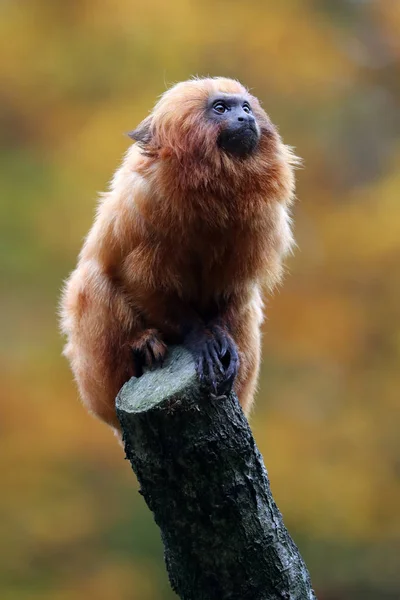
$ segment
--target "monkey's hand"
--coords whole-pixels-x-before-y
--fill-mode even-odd
[[[208,327],[203,329],[197,329],[192,330],[185,340],[184,344],[192,353],[194,357],[197,373],[201,381],[208,380],[212,385],[216,393],[220,393],[230,389],[237,374],[239,363],[239,358],[236,345],[230,334],[220,324],[213,324]],[[218,370],[219,375],[215,374]]]
[[[134,367],[134,376],[139,377],[142,375],[145,368],[150,369],[150,370],[162,366],[167,351],[167,347],[161,339],[159,332],[155,329],[148,329],[143,332],[140,337],[131,344]]]

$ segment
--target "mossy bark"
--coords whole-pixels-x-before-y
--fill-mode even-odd
[[[132,378],[121,390],[117,399],[117,412],[122,426],[126,454],[139,481],[142,494],[160,529],[165,551],[165,560],[172,587],[182,600],[293,600],[315,599],[307,569],[296,546],[285,527],[280,513],[272,497],[267,473],[247,421],[233,392],[226,396],[215,397],[206,386],[199,384],[191,355],[181,347],[171,349],[164,368],[144,374],[140,379]]]

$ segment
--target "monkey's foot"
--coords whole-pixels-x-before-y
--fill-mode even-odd
[[[159,332],[155,329],[148,329],[142,333],[141,337],[131,344],[134,367],[134,373],[135,377],[140,377],[143,373],[145,368],[150,370],[162,366],[168,348],[160,338]]]
[[[237,375],[239,366],[239,356],[236,344],[231,336],[221,325],[216,324],[211,327],[211,331],[220,348],[220,352],[219,352],[224,370],[224,380],[228,382],[233,382],[233,381]]]
[[[212,385],[215,392],[221,393],[226,390],[230,389],[237,374],[239,365],[239,357],[236,345],[229,333],[224,330],[220,325],[213,325],[207,329],[200,331],[194,331],[185,339],[185,345],[193,353],[197,373],[201,381],[208,380]]]

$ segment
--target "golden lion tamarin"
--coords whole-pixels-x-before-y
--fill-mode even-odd
[[[222,78],[205,78],[179,83],[164,93],[149,116],[129,135],[136,143],[130,147],[106,194],[102,195],[94,224],[83,246],[77,267],[66,283],[61,306],[62,329],[68,339],[64,354],[69,358],[84,403],[92,412],[117,430],[119,426],[115,410],[115,398],[122,385],[133,375],[140,376],[144,368],[161,365],[169,344],[185,344],[193,353],[199,377],[210,379],[215,388],[217,380],[233,382],[244,412],[249,413],[255,391],[260,361],[260,327],[262,320],[262,287],[272,288],[281,280],[282,259],[292,245],[289,210],[294,194],[294,169],[297,159],[282,142],[275,128],[257,100],[238,81]]]

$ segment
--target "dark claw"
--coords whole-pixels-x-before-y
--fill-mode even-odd
[[[200,381],[203,381],[204,379],[204,359],[202,354],[200,354],[196,362],[196,370],[199,377]]]
[[[225,374],[228,379],[233,379],[236,375],[238,370],[239,364],[239,358],[238,353],[236,347],[232,342],[229,347],[230,361],[230,362],[226,371]]]
[[[222,359],[225,355],[226,355],[229,350],[229,342],[228,337],[220,327],[216,327],[216,331],[217,333],[216,338],[218,339],[220,346],[220,351]]]
[[[215,341],[211,339],[211,340],[208,341],[208,350],[212,358],[220,373],[222,374],[224,373],[224,369],[219,356],[218,357],[218,352],[216,346]]]
[[[207,344],[205,351],[205,359],[207,364],[208,372],[208,378],[212,385],[214,390],[216,391],[217,387],[217,383],[215,375],[214,367],[212,358],[208,350],[208,346]]]
[[[236,345],[229,333],[224,330],[220,325],[215,325],[212,330],[220,345],[220,356],[224,360],[225,370],[224,368],[225,381],[229,382],[233,382],[234,378],[236,377],[239,366],[239,358]]]

